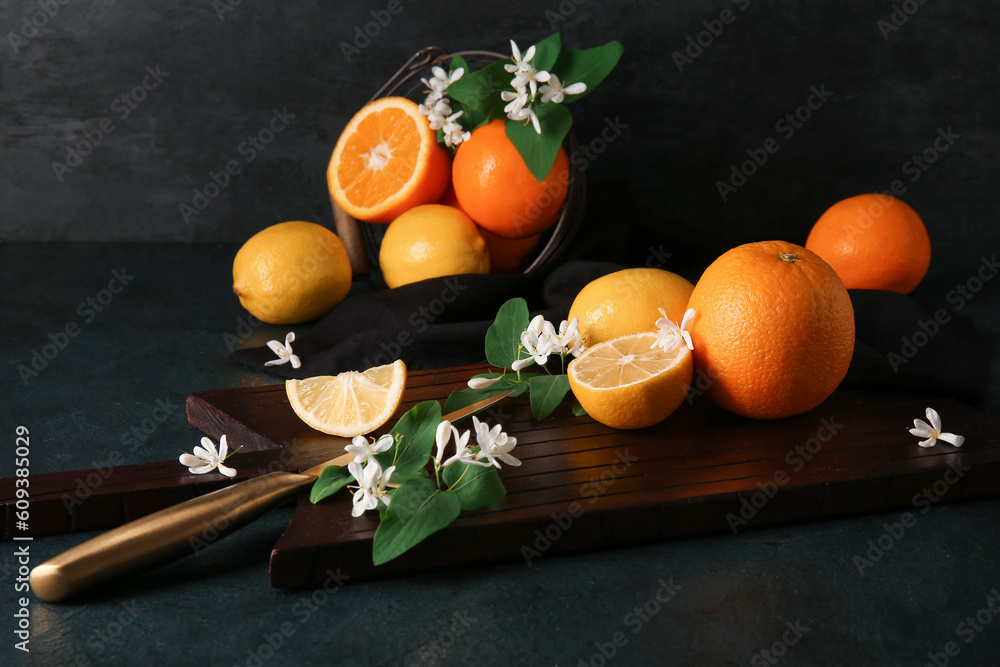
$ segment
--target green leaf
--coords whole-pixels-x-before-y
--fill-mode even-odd
[[[463,114],[460,118],[461,124],[467,129],[473,129],[489,120],[481,111],[461,102],[460,104]],[[449,66],[449,71],[452,72],[460,68],[464,69],[463,78],[470,74],[470,67],[462,56],[455,55],[452,59]],[[438,139],[439,143],[443,144],[443,130],[438,130]],[[448,88],[448,93],[450,98],[452,87],[456,84],[450,84]]]
[[[572,407],[572,413],[576,416],[586,416],[587,414],[586,410],[581,405],[578,400],[574,399]]]
[[[551,71],[556,74],[564,87],[581,81],[587,85],[587,90],[579,95],[567,95],[563,103],[571,103],[591,92],[616,66],[623,52],[623,45],[616,40],[600,46],[585,50],[564,48]]]
[[[475,510],[499,502],[504,498],[506,491],[495,466],[485,467],[455,463],[444,469],[444,479],[450,491],[456,493],[463,510]]]
[[[563,399],[570,388],[567,375],[544,375],[532,378],[529,383],[530,387],[530,400],[533,415],[537,421],[543,419],[550,415]]]
[[[515,146],[533,176],[539,181],[543,181],[552,168],[556,155],[572,124],[572,113],[561,104],[550,103],[546,104],[536,104],[534,108],[539,119],[541,133],[536,132],[531,121],[519,121],[507,120],[505,124],[506,135]]]
[[[489,118],[480,111],[462,104],[462,108],[464,112],[462,117],[463,121],[462,126],[469,130],[472,130],[490,121]]]
[[[494,322],[487,331],[485,342],[485,350],[488,361],[496,367],[507,368],[516,360],[520,343],[520,335],[528,326],[530,320],[527,305],[524,299],[517,297],[507,301],[500,307]]]
[[[531,61],[531,66],[540,71],[544,70],[549,71],[556,62],[562,49],[561,35],[556,33],[539,42],[535,46],[535,54]]]
[[[345,466],[326,466],[322,471],[319,477],[312,487],[310,493],[310,502],[314,504],[334,494],[354,479]]]
[[[510,85],[513,75],[504,69],[504,65],[512,63],[510,59],[502,59],[474,72],[466,72],[462,78],[448,86],[448,94],[450,98],[459,102],[464,106],[482,113],[487,118],[494,119],[506,117],[503,109],[506,104],[501,98],[501,92],[508,90],[513,90]]]
[[[454,55],[449,65],[449,73],[454,71],[460,68],[464,69],[465,73],[464,75],[470,73],[470,68],[464,58],[460,55]]]
[[[373,544],[373,561],[376,566],[392,560],[413,547],[430,535],[447,526],[459,516],[462,506],[456,492],[438,490],[430,479],[407,480],[393,492],[390,503],[374,537]]]
[[[391,481],[396,481],[423,475],[423,470],[429,460],[435,441],[436,429],[442,418],[441,407],[437,401],[432,400],[419,403],[402,416],[390,432],[396,440],[396,444],[387,451],[377,455],[376,458],[384,470],[391,465],[397,466]]]

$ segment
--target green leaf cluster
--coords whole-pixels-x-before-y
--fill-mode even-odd
[[[512,366],[514,362],[527,356],[520,337],[530,324],[529,313],[526,301],[519,297],[508,300],[501,306],[493,323],[486,332],[485,351],[488,362],[504,371],[497,373],[484,373],[474,377],[497,380],[491,385],[482,389],[468,389],[452,392],[445,405],[445,410],[450,412],[511,389],[514,397],[529,394],[533,417],[539,420],[547,418],[559,406],[570,390],[568,377],[565,373],[553,374],[546,367],[543,373],[531,373],[513,370]],[[572,409],[576,415],[586,414],[576,403]],[[564,355],[562,360],[564,372],[566,360]]]
[[[402,416],[390,432],[394,440],[393,446],[375,457],[384,470],[391,466],[396,466],[389,483],[399,486],[390,491],[388,504],[379,505],[381,520],[373,541],[373,562],[377,565],[387,562],[406,552],[434,533],[450,524],[462,510],[475,510],[500,501],[506,492],[495,467],[472,466],[456,463],[444,469],[432,459],[436,430],[442,419],[441,405],[435,401],[426,401],[415,406]],[[336,493],[354,480],[344,466],[327,466],[322,472],[309,494],[311,502],[316,503]],[[427,466],[434,462],[434,479],[428,478]]]
[[[389,502],[379,504],[381,520],[373,541],[373,563],[379,565],[398,557],[456,519],[463,510],[475,510],[501,501],[506,492],[496,468],[456,463],[444,468],[433,456],[437,428],[442,420],[442,407],[435,401],[425,401],[413,407],[401,417],[391,431],[393,446],[374,457],[383,470],[395,465],[390,484],[399,486],[389,491]],[[487,359],[502,371],[480,374],[475,377],[494,380],[488,387],[451,392],[443,409],[449,413],[511,389],[513,397],[528,394],[533,415],[537,419],[545,419],[562,403],[570,389],[567,374],[563,373],[513,371],[513,364],[527,355],[520,336],[530,325],[527,303],[520,297],[503,303],[486,335],[485,348]],[[316,503],[336,493],[354,480],[345,467],[327,466],[311,490],[310,501]],[[575,400],[572,412],[577,415],[586,414]],[[428,477],[428,466],[433,462],[434,478]],[[542,55],[551,58],[548,45]],[[566,359],[564,352],[562,360],[564,372]]]
[[[551,169],[557,154],[572,124],[572,116],[566,105],[574,102],[588,94],[607,77],[617,64],[623,52],[623,46],[617,40],[586,50],[564,47],[559,32],[535,44],[535,53],[530,63],[537,71],[546,71],[557,77],[564,88],[576,83],[586,84],[586,91],[575,95],[566,95],[562,103],[543,103],[538,92],[529,103],[537,116],[541,132],[537,132],[530,121],[509,120],[503,110],[506,105],[501,96],[503,91],[513,92],[512,82],[515,74],[507,71],[504,66],[514,63],[508,58],[498,60],[476,71],[470,71],[467,62],[460,57],[453,58],[449,69],[465,68],[465,75],[447,87],[447,95],[453,100],[459,102],[464,113],[461,118],[466,129],[473,129],[491,120],[504,119],[506,133],[536,179],[542,181]]]

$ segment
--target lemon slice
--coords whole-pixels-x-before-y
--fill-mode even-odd
[[[676,410],[684,400],[691,383],[693,372],[693,360],[689,349],[683,345],[669,353],[652,344],[657,340],[657,333],[649,332],[618,337],[592,346],[570,363],[567,370],[570,386],[576,398],[591,417],[607,426],[623,429],[643,428],[660,422]]]
[[[292,379],[285,381],[286,391],[290,404],[296,415],[312,428],[325,433],[345,437],[352,437],[369,433],[386,423],[392,416],[401,403],[406,381],[406,367],[401,359],[391,364],[371,368],[362,372],[347,371],[334,376],[318,376],[300,380]]]

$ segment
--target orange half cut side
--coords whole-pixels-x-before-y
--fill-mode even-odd
[[[328,167],[327,178],[331,197],[346,213],[362,221],[386,224],[414,206],[436,202],[442,195],[450,179],[450,159],[447,151],[439,145],[426,117],[421,115],[415,102],[401,97],[387,97],[370,102],[350,120],[337,142]]]

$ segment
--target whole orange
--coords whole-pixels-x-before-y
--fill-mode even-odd
[[[544,179],[540,182],[532,175],[518,151],[506,134],[504,120],[494,120],[475,129],[469,138],[458,147],[452,166],[452,183],[461,208],[481,227],[506,238],[525,238],[542,232],[555,222],[567,194],[570,176],[569,161],[564,149],[560,147],[552,167]]]
[[[515,273],[524,268],[528,263],[528,258],[536,249],[541,239],[541,233],[520,239],[511,239],[500,236],[480,226],[478,226],[480,234],[486,242],[489,255],[490,273]],[[464,211],[455,194],[453,186],[450,182],[438,203],[456,208]]]
[[[484,228],[480,228],[480,232],[486,242],[490,260],[490,271],[496,273],[512,273],[519,272],[529,264],[529,257],[537,248],[541,239],[541,233],[520,239],[509,239],[495,234]]]
[[[853,354],[855,331],[854,314],[850,298],[837,273],[813,252],[782,240],[745,244],[723,254],[707,268],[693,290],[687,307],[697,311],[688,329],[693,340],[695,367],[709,382],[708,396],[724,409],[752,418],[779,418],[798,414],[816,407],[833,392],[845,376]]]
[[[891,290],[904,294],[911,292],[926,274],[930,262],[931,248],[927,231],[920,217],[908,204],[891,196],[879,194],[863,194],[840,201],[829,208],[814,225],[806,242],[806,247],[821,257],[833,267],[848,288]]]

